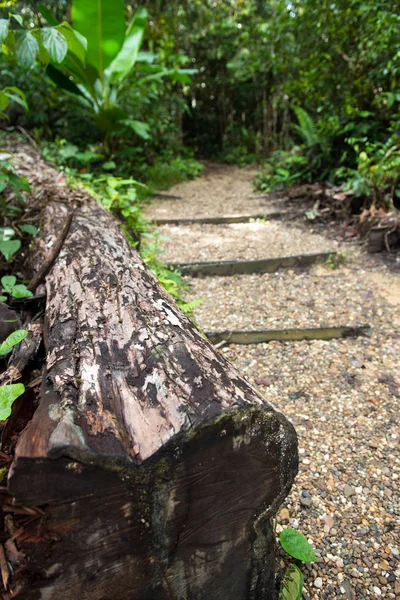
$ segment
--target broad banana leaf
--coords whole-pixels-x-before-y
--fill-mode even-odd
[[[50,78],[58,87],[63,89],[71,93],[78,95],[83,96],[82,92],[68,76],[59,69],[50,64],[47,66],[46,73]]]
[[[124,11],[124,0],[73,0],[72,9],[73,28],[86,38],[88,44],[86,58],[86,62],[95,67],[102,78],[104,71],[118,54],[124,42],[125,34]]]
[[[112,62],[108,70],[108,75],[110,83],[122,82],[130,72],[136,62],[142,42],[148,13],[146,8],[142,7],[138,9],[129,26],[126,33],[124,42],[122,47],[118,54]]]

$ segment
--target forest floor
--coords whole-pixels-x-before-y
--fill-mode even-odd
[[[304,566],[305,582],[304,599],[334,599],[400,598],[399,489],[400,462],[399,441],[400,358],[400,273],[388,267],[384,258],[367,255],[362,246],[336,239],[331,230],[316,227],[301,218],[293,220],[284,197],[255,197],[251,185],[255,170],[208,164],[202,178],[177,185],[167,193],[181,198],[159,198],[147,210],[147,217],[157,219],[283,212],[281,220],[263,220],[227,225],[164,225],[158,227],[164,260],[173,262],[262,258],[319,252],[345,253],[345,261],[338,265],[331,261],[301,270],[281,270],[271,274],[238,275],[227,277],[185,278],[190,287],[187,299],[204,298],[194,315],[200,328],[207,331],[238,329],[244,330],[353,325],[371,325],[373,335],[349,339],[262,343],[244,346],[227,344],[220,350],[259,391],[294,423],[299,437],[300,467],[296,483],[277,516],[277,532],[288,526],[298,528],[309,539],[315,549],[317,562]]]

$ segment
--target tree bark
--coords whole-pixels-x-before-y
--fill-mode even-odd
[[[183,315],[126,240],[117,221],[83,190],[71,190],[55,182],[56,174],[36,158],[36,173],[43,167],[47,180],[38,182],[46,190],[40,235],[33,253],[33,267],[39,272],[47,262],[71,211],[73,216],[65,241],[45,283],[47,297],[44,330],[45,358],[39,406],[18,441],[8,480],[9,501],[6,509],[15,520],[27,510],[29,514],[13,537],[25,558],[12,582],[10,597],[26,600],[206,600],[275,599],[276,593],[274,566],[274,536],[270,521],[292,485],[297,468],[297,440],[292,424],[257,393]]]

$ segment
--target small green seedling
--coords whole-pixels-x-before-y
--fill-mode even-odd
[[[14,229],[10,227],[0,227],[0,251],[3,255],[7,261],[10,261],[15,254],[20,250],[21,246],[21,241],[18,239],[12,239],[15,237],[16,233]],[[19,229],[23,232],[33,236],[37,234],[38,230],[35,226],[27,224],[19,225]],[[0,192],[1,190],[1,180],[0,182]],[[1,204],[0,206],[0,214],[1,212]]]
[[[340,253],[333,254],[329,254],[329,255],[326,261],[326,265],[332,269],[336,269],[340,267],[341,265],[345,263],[346,258],[346,254],[343,252],[338,252]]]
[[[280,541],[283,548],[289,555],[304,562],[312,562],[316,560],[316,557],[313,549],[304,535],[297,530],[292,528],[285,528],[280,535]]]
[[[14,276],[3,276],[1,279],[2,288],[2,292],[14,298],[24,298],[33,296],[32,292],[28,290],[24,284],[17,284],[17,278]],[[3,295],[0,298],[0,302],[4,302],[7,301],[7,297]]]
[[[296,565],[292,564],[286,569],[282,583],[280,593],[279,600],[301,600],[304,582],[304,577],[300,569]]]
[[[33,225],[27,224],[23,224],[18,226],[20,230],[34,237],[37,235],[38,229],[38,228]]]
[[[285,528],[280,535],[280,541],[283,549],[291,556],[296,559],[306,562],[312,562],[317,560],[313,549],[303,534],[292,528]],[[287,569],[283,578],[280,593],[279,600],[300,600],[302,595],[304,580],[302,573],[296,565],[292,564]]]
[[[18,344],[27,337],[28,331],[24,329],[19,329],[10,334],[2,343],[0,346],[0,357],[4,356],[10,353],[13,347]]]
[[[316,210],[307,210],[309,211],[305,211],[304,216],[310,221],[312,221],[320,217],[321,215],[322,214],[318,211]]]
[[[2,227],[0,230],[0,251],[8,262],[12,257],[18,252],[21,247],[21,241],[12,239],[15,235],[15,231],[9,227]]]
[[[10,416],[11,412],[11,408],[14,401],[20,396],[24,393],[25,389],[24,385],[20,383],[16,384],[12,384],[8,385],[0,386],[0,421],[4,421]]]
[[[11,408],[14,401],[25,392],[25,386],[21,383],[16,384],[12,384],[0,386],[0,422],[5,420],[11,415]],[[14,332],[4,340],[0,346],[0,357],[7,355],[12,349],[16,345],[28,336],[28,330],[21,329]]]

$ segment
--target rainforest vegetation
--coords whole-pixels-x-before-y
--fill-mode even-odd
[[[171,1],[144,2],[73,0],[22,1],[4,0],[0,4],[0,115],[4,142],[17,132],[39,146],[45,158],[62,168],[70,182],[81,183],[120,219],[132,243],[139,246],[142,234],[149,238],[141,254],[171,293],[182,303],[180,277],[159,263],[157,232],[150,232],[141,212],[142,202],[157,191],[202,173],[202,158],[244,166],[254,164],[260,172],[254,183],[255,190],[267,192],[315,182],[337,187],[352,196],[346,211],[373,217],[377,210],[384,214],[400,204],[399,170],[400,166],[400,12],[397,0],[316,0]],[[2,234],[0,250],[7,262],[18,252],[21,243],[9,226],[20,210],[28,183],[14,173],[9,155],[1,160],[1,190],[12,190],[11,200],[2,198]],[[318,210],[307,210],[307,219],[319,216]]]
[[[358,219],[359,224],[392,215],[383,243],[390,253],[390,240],[400,241],[400,87],[400,9],[398,0],[146,0],[139,2],[119,0],[0,0],[0,263],[2,330],[0,360],[12,356],[18,365],[17,375],[7,366],[0,387],[0,422],[10,417],[14,401],[30,393],[32,410],[18,432],[32,419],[38,404],[32,390],[42,381],[41,396],[52,394],[65,402],[60,413],[84,390],[87,407],[88,439],[95,436],[101,469],[110,450],[105,434],[115,430],[128,449],[129,468],[168,446],[160,432],[168,429],[169,440],[186,409],[184,393],[195,403],[194,422],[216,418],[201,381],[212,381],[204,340],[189,321],[181,322],[167,305],[166,294],[141,262],[136,250],[185,312],[190,313],[198,301],[184,303],[182,275],[160,262],[158,233],[141,214],[144,202],[175,184],[202,174],[206,160],[256,169],[254,194],[305,188],[319,199],[303,214],[308,220],[343,217]],[[164,379],[151,379],[174,337],[177,324],[187,337],[188,355],[180,338],[171,345],[178,367],[167,376],[176,386],[172,424],[166,428],[164,406],[156,420],[143,410],[143,443],[133,443],[139,412],[123,414],[119,378],[129,361],[131,345],[144,354],[143,397],[163,390]],[[62,442],[75,460],[96,464],[76,431],[81,431],[68,412]],[[300,534],[286,529],[281,544],[295,559],[314,561],[316,557]],[[297,442],[290,423],[286,433],[292,446],[286,484],[277,479],[274,501],[289,490],[297,469]],[[304,578],[294,564],[283,579],[284,598],[300,598]],[[14,155],[29,145],[46,160],[37,159],[38,177],[14,163]],[[29,450],[35,460],[45,450],[53,469],[56,431],[31,437],[42,446]],[[223,399],[234,398],[225,362],[221,361],[216,379]],[[101,383],[93,418],[90,397],[98,371]],[[20,330],[9,324],[19,322],[15,310],[35,314]],[[45,419],[34,421],[51,429],[58,418],[51,405]],[[117,443],[109,473],[119,470],[122,442]],[[138,581],[149,565],[160,562],[150,553],[135,576]],[[95,508],[118,520],[118,511],[104,503]],[[111,394],[107,377],[114,367],[118,393]],[[29,357],[13,354],[24,340],[29,340]],[[97,571],[107,579],[108,557],[105,553]],[[136,373],[123,384],[130,404],[132,380],[140,379]],[[260,462],[259,483],[268,469],[276,475],[277,469]],[[191,390],[183,377],[191,369],[196,387]],[[86,525],[76,519],[78,539],[84,539]],[[59,209],[57,193],[74,196]],[[127,548],[140,548],[144,536],[140,534]],[[52,358],[39,378],[44,362],[44,347]],[[194,354],[203,360],[199,372],[192,366]],[[51,271],[45,294],[36,291]],[[28,203],[32,180],[40,190]],[[69,524],[70,495],[62,503]],[[96,353],[101,348],[103,362],[90,362]],[[84,377],[75,377],[75,365],[81,364]],[[114,417],[105,405],[115,398]],[[55,574],[61,562],[42,570]],[[100,317],[89,332],[91,313]],[[233,565],[238,564],[235,544],[231,548]],[[4,559],[1,565],[4,589],[9,585],[4,575]],[[126,582],[118,576],[122,599]],[[62,247],[68,260],[57,262]],[[136,345],[125,334],[139,335]],[[115,337],[102,334],[106,324]],[[54,257],[44,261],[53,244]],[[148,523],[141,517],[137,532]],[[84,270],[87,281],[84,286],[79,278]],[[130,282],[127,286],[124,272],[130,270]],[[123,431],[132,416],[129,435]],[[176,544],[185,535],[183,523]],[[161,585],[170,585],[163,571]],[[41,324],[45,311],[53,316]],[[165,338],[156,337],[164,326]],[[29,365],[29,378],[21,372]],[[68,302],[76,301],[75,314]],[[243,564],[244,579],[251,581]],[[79,462],[71,467],[80,474]],[[186,421],[178,424],[185,433]],[[236,530],[228,534],[236,541]],[[226,436],[225,429],[214,436]]]
[[[12,99],[3,117],[3,127],[22,126],[42,147],[46,156],[82,174],[98,188],[106,176],[114,177],[113,195],[118,187],[115,177],[132,178],[156,188],[199,173],[202,168],[193,158],[215,159],[241,165],[260,164],[259,188],[267,190],[315,180],[341,183],[384,206],[400,196],[397,184],[400,161],[400,82],[400,12],[397,0],[305,0],[181,1],[127,2],[103,3],[107,49],[102,65],[91,49],[85,58],[82,40],[73,37],[71,26],[89,39],[89,50],[95,33],[91,23],[83,22],[68,0],[36,2],[1,1],[1,37],[3,44],[0,73],[3,109],[8,95]],[[132,23],[131,42],[135,50],[128,62],[113,60],[123,43],[125,31],[116,16],[122,10],[127,24]],[[83,75],[75,70],[71,58],[85,66]],[[115,16],[108,20],[107,9]],[[110,79],[104,83],[103,71]]]
[[[142,234],[149,238],[142,251],[143,257],[182,306],[180,277],[159,262],[157,232],[151,232],[141,213],[142,202],[159,190],[202,173],[204,159],[259,168],[254,188],[264,193],[317,182],[351,196],[339,196],[340,210],[362,216],[361,221],[399,207],[400,139],[400,12],[397,0],[296,0],[164,1],[144,2],[73,0],[22,1],[4,0],[0,4],[0,113],[3,145],[16,133],[40,147],[43,156],[63,170],[71,183],[84,185],[108,209],[117,214],[131,242],[139,247]],[[7,262],[20,250],[21,241],[10,226],[23,208],[23,196],[30,186],[13,171],[11,156],[3,154],[0,167],[2,197],[0,251]],[[304,212],[309,220],[321,216],[317,208]],[[34,235],[32,227],[24,236]]]

